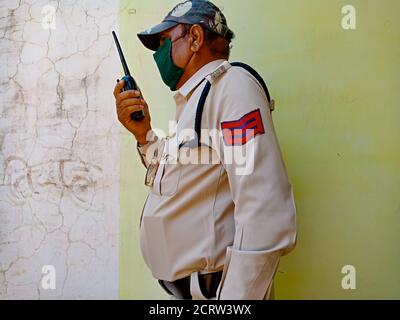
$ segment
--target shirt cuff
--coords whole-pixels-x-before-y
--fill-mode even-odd
[[[137,150],[138,152],[142,162],[147,169],[149,165],[151,160],[152,159],[157,156],[156,152],[159,150],[157,148],[153,148],[149,150],[151,146],[152,146],[156,143],[158,143],[159,139],[157,135],[155,133],[151,132],[150,136],[150,140],[147,144],[143,145],[140,145],[138,141],[137,144]],[[152,154],[148,154],[151,150]]]
[[[220,285],[218,286],[217,296],[219,300],[264,300],[268,291],[272,285],[274,277],[278,267],[281,254],[281,251],[269,252],[271,251],[248,251],[236,250],[228,246],[227,251],[226,260]]]

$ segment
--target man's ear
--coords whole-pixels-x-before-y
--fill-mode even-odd
[[[205,36],[203,28],[200,25],[196,24],[191,27],[189,35],[192,40],[192,45],[191,43],[190,49],[194,52],[198,52],[203,45],[204,43],[204,36]]]

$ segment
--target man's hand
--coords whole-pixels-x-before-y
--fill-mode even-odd
[[[141,95],[139,91],[130,90],[130,91],[121,92],[124,87],[124,81],[122,80],[116,84],[114,91],[114,96],[116,100],[116,108],[118,119],[124,127],[134,135],[139,144],[144,145],[148,142],[146,138],[147,133],[151,130],[151,119],[149,111],[148,106],[145,100],[141,98]],[[145,117],[142,121],[138,122],[131,119],[131,113],[138,111],[142,111],[144,109]]]

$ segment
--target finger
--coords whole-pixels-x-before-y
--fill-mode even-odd
[[[136,110],[135,108],[130,109],[132,110],[126,110],[122,111],[118,118],[121,123],[125,125],[133,120],[131,117],[132,114],[138,112],[142,113],[143,111],[139,109],[140,110]]]
[[[119,81],[116,85],[114,89],[114,92],[113,93],[115,98],[117,98],[117,97],[121,92],[124,86],[124,80],[120,80],[122,81]]]
[[[144,110],[144,107],[142,106],[136,105],[138,106],[133,106],[127,107],[121,110],[118,114],[119,119],[123,120],[128,119],[129,119],[131,114],[135,112]]]
[[[118,94],[120,94],[124,86],[124,80],[119,80],[114,89],[114,95],[116,98]]]
[[[118,109],[125,108],[131,106],[140,105],[144,106],[145,103],[144,102],[142,99],[132,98],[134,99],[126,99],[120,102],[117,107]]]
[[[117,94],[116,100],[118,105],[122,100],[124,100],[130,98],[140,98],[140,92],[138,91],[132,90],[128,90],[123,92],[118,95]]]

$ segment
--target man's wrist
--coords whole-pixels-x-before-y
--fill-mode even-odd
[[[135,138],[137,141],[139,146],[143,146],[147,144],[149,141],[147,139],[148,134],[144,135],[146,136],[141,136],[139,137],[135,136]]]
[[[145,146],[148,142],[146,138],[142,138],[140,139],[136,138],[137,142],[139,147]]]

